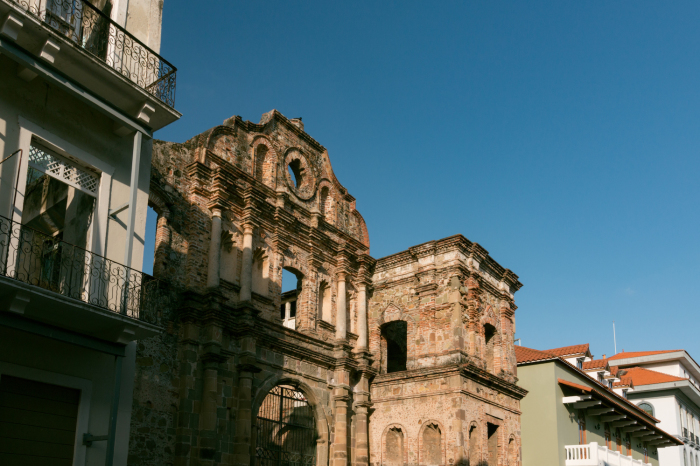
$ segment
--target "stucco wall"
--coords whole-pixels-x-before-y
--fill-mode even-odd
[[[37,78],[27,83],[17,76],[18,65],[0,54],[0,94],[2,98],[0,105],[0,153],[4,159],[20,147],[20,121],[23,119],[85,152],[113,169],[109,188],[109,210],[120,206],[128,201],[131,177],[131,163],[133,151],[133,136],[119,137],[113,133],[114,122],[66,93]],[[135,238],[131,266],[141,271],[143,259],[143,240],[145,233],[152,141],[145,137],[141,149],[141,161],[138,186],[139,190],[136,207]],[[119,263],[123,263],[124,257],[128,208],[107,222],[107,231],[100,232],[100,236],[107,246],[105,253],[107,257]],[[19,158],[15,157],[0,165],[0,214],[6,217],[10,215]],[[25,165],[28,155],[25,150],[23,154]],[[92,228],[96,228],[97,222],[93,219]],[[18,196],[18,204],[22,204],[22,198]]]
[[[558,388],[556,384],[554,363],[526,365],[518,367],[518,385],[528,390],[528,394],[521,402],[522,413],[521,418],[522,452],[523,466],[558,466],[562,464],[560,458],[562,449],[565,443],[559,440],[559,434],[558,423],[562,414],[558,406],[551,402],[557,395]]]

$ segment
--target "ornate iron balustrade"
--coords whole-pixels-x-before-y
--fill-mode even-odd
[[[4,276],[145,322],[162,326],[172,318],[177,296],[174,290],[158,279],[66,242],[0,216],[0,275]]]
[[[38,19],[51,29],[106,64],[113,69],[169,106],[174,108],[176,83],[176,68],[116,23],[106,14],[86,0],[6,0]]]

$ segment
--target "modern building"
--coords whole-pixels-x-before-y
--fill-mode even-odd
[[[236,116],[182,144],[159,141],[155,143],[150,191],[161,200],[154,206],[159,215],[154,273],[182,290],[183,301],[172,332],[139,342],[130,453],[140,465],[358,465],[518,465],[520,450],[520,401],[526,392],[516,384],[513,336],[515,329],[515,294],[522,285],[515,274],[495,261],[484,248],[460,235],[421,244],[380,259],[371,258],[369,232],[352,196],[334,174],[328,150],[306,132],[301,119],[289,119],[273,109],[256,124]]]
[[[660,450],[660,466],[700,466],[700,367],[685,350],[667,350],[663,351],[621,352],[607,359],[609,365],[624,373],[624,377],[631,379],[635,389],[628,394],[629,400],[661,421],[659,426],[683,441],[685,445]]]
[[[4,465],[126,465],[135,367],[136,341],[164,332],[163,317],[168,314],[173,298],[163,284],[141,272],[146,213],[148,203],[153,132],[177,120],[181,116],[174,108],[176,69],[159,55],[162,0],[22,0],[0,0],[0,463]]]
[[[681,440],[663,430],[659,420],[627,399],[634,386],[624,375],[620,379],[604,360],[593,360],[587,345],[541,351],[516,345],[519,385],[529,392],[521,403],[522,466],[605,466],[659,465],[660,451],[684,444]]]

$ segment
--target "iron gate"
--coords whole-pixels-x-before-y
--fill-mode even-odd
[[[302,392],[288,386],[276,386],[268,394],[260,407],[257,419],[257,433],[256,450],[257,466],[315,466],[316,458],[316,443],[317,439],[316,424],[313,409]]]

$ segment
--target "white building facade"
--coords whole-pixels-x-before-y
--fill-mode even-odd
[[[661,421],[659,426],[686,443],[682,446],[660,449],[659,466],[700,466],[700,368],[685,350],[673,350],[671,351],[659,351],[618,353],[607,360],[610,366],[624,369],[626,377],[632,378],[635,390],[629,393],[629,399]]]
[[[85,465],[126,465],[135,364],[135,341],[163,332],[162,317],[172,309],[171,294],[160,283],[141,271],[149,191],[152,133],[181,117],[174,107],[176,69],[158,54],[160,47],[162,0],[98,0],[93,3],[79,0],[0,0],[0,243],[0,465],[20,464]]]

